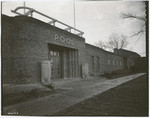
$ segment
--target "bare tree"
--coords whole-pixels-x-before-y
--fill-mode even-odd
[[[106,43],[100,40],[100,42],[99,40],[96,44],[95,42],[95,46],[99,47],[100,48],[105,50],[106,48]]]
[[[128,45],[127,36],[123,35],[125,34],[120,35],[113,33],[112,33],[109,38],[108,42],[99,41],[98,43],[95,43],[96,46],[101,48],[105,50],[110,50],[108,51],[114,52],[112,51],[116,48],[119,49],[123,49]]]
[[[120,35],[113,33],[112,33],[109,38],[109,40],[107,44],[107,47],[111,50],[109,51],[114,51],[112,50],[116,48],[119,49],[123,49],[128,45],[127,36],[123,35],[125,34]]]
[[[116,34],[112,33],[109,38],[109,40],[107,44],[107,47],[111,48],[109,49],[119,48],[119,36]]]
[[[120,49],[122,49],[126,48],[128,44],[127,37],[126,35],[122,34],[120,37]]]
[[[121,14],[120,12],[120,17],[123,19],[134,19],[139,20],[140,25],[141,24],[138,31],[136,32],[132,35],[131,36],[131,37],[140,35],[144,33],[146,28],[146,20],[145,16],[138,16],[134,13],[128,12],[130,13],[126,13],[122,12]]]

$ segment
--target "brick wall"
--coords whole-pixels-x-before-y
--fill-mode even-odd
[[[7,78],[10,82],[14,81],[10,78],[12,78],[13,72],[12,73],[13,68],[12,63],[13,65],[13,61],[12,59],[13,55],[12,51],[13,53],[13,45],[12,47],[13,41],[12,43],[13,36],[12,38],[13,34],[12,36],[13,33],[12,33],[14,29],[13,25],[10,22],[12,21],[8,18],[4,17],[2,17],[3,19],[1,23],[2,24],[2,36],[1,40],[2,38],[1,42],[2,46],[1,48],[2,58],[1,57],[2,61],[2,69],[1,67],[2,71],[2,78],[7,77]],[[4,79],[1,80],[5,83],[6,79],[2,80]],[[7,28],[7,30],[3,30],[5,28]]]
[[[18,83],[22,84],[27,83],[34,83],[41,82],[40,65],[41,61],[46,60],[48,60],[48,43],[58,45],[69,48],[76,49],[78,50],[79,54],[79,64],[81,64],[83,59],[81,50],[84,50],[85,46],[85,39],[73,34],[68,32],[52,26],[45,23],[36,19],[23,16],[15,17],[10,17],[2,15],[2,67],[3,65],[2,71],[3,83]],[[74,45],[69,45],[69,44],[65,42],[61,42],[59,39],[55,40],[56,35],[73,40]]]
[[[114,49],[114,53],[123,57],[124,57],[125,62],[124,63],[126,64],[124,68],[128,70],[132,67],[135,66],[136,66],[135,63],[135,59],[140,57],[140,55],[135,52],[130,51],[123,49]]]
[[[89,44],[86,44],[86,52],[85,50],[86,56],[86,64],[87,62],[90,66],[89,65],[91,71],[91,66],[93,66],[95,70],[94,71],[93,73],[92,71],[90,75],[92,76],[92,75],[96,76],[104,73],[111,72],[115,70],[123,70],[124,65],[123,63],[123,59],[122,57],[117,55],[110,52],[108,52],[102,49],[96,47]],[[91,64],[91,56],[95,57],[94,58],[94,65]],[[96,69],[99,64],[99,67],[98,72]],[[99,61],[98,63],[97,59],[98,57]]]

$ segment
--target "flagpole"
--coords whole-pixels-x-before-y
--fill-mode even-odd
[[[73,4],[74,12],[74,28],[76,28],[75,15],[75,0],[73,0]],[[75,33],[76,33],[75,29],[74,32]]]
[[[1,15],[2,13],[2,0],[1,2]],[[3,0],[3,2],[4,2],[4,1]]]
[[[25,2],[24,0],[23,5],[25,7]],[[25,13],[25,9],[24,10],[24,15]]]

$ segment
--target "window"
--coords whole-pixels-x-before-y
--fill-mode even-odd
[[[53,56],[59,56],[60,55],[59,52],[54,51],[50,51],[50,55]]]
[[[113,59],[113,65],[115,65],[115,61]]]
[[[108,65],[110,65],[110,59],[108,59]]]
[[[94,56],[90,56],[90,67],[91,73],[94,73]]]
[[[120,65],[122,65],[121,61],[120,60]]]
[[[97,66],[97,70],[96,68],[97,72],[99,72],[99,57],[97,57],[97,63],[96,61]]]
[[[57,54],[57,52],[54,52],[54,56],[58,55]]]
[[[117,66],[118,64],[118,59],[117,61]]]
[[[50,51],[50,55],[53,55],[53,51]]]
[[[59,52],[57,52],[57,56],[59,56]]]

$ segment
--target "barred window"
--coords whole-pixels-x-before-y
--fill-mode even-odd
[[[60,55],[59,52],[54,51],[50,51],[50,55],[53,56],[59,56]]]
[[[53,55],[53,51],[50,51],[50,55]]]
[[[54,52],[54,56],[58,55],[57,54],[57,52]]]

